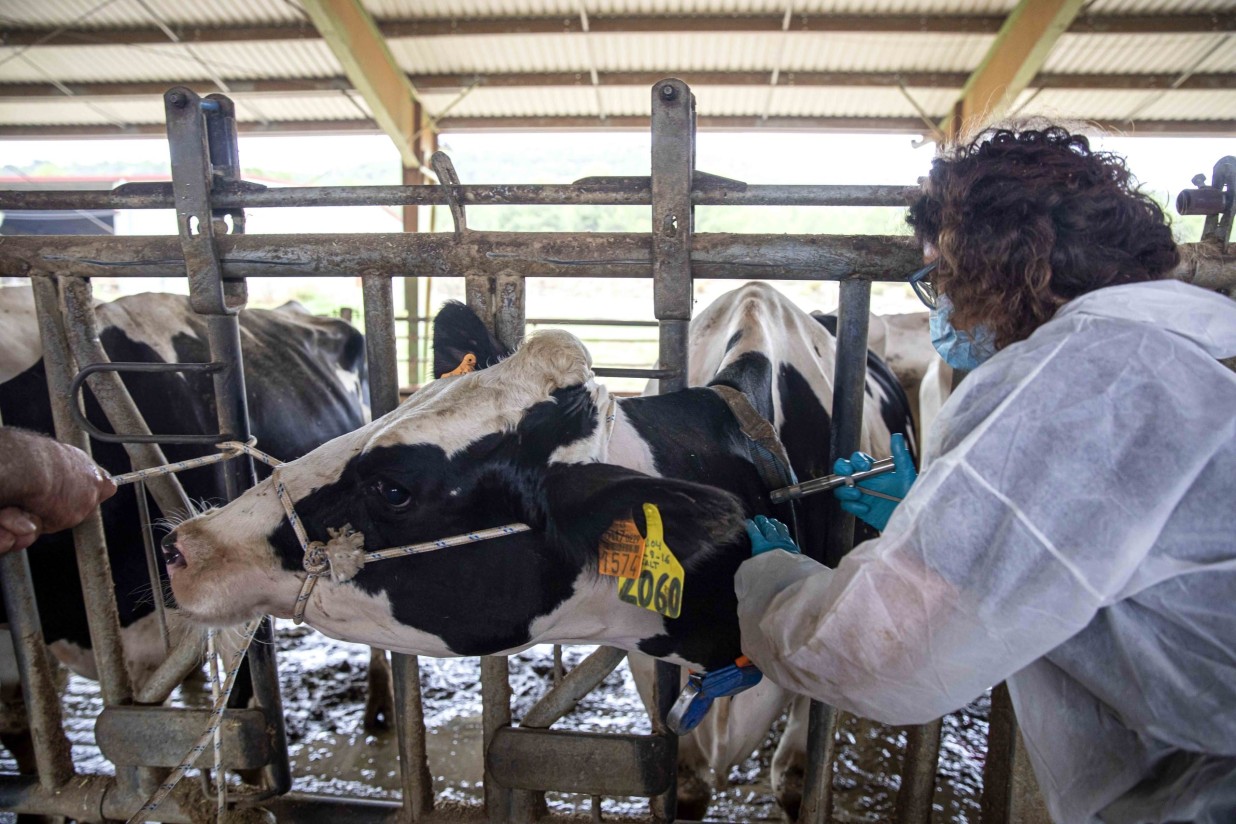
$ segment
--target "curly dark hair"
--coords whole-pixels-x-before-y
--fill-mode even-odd
[[[1070,299],[1106,286],[1160,279],[1170,276],[1180,259],[1167,219],[1158,204],[1142,191],[1120,155],[1092,150],[1086,137],[1055,126],[1037,130],[993,129],[935,159],[921,197],[911,206],[907,219],[921,243],[933,245],[940,253],[934,283],[952,302],[954,326],[968,331],[981,323],[993,332],[998,348],[1027,337]]]

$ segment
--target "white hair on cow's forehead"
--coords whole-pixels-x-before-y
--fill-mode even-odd
[[[463,449],[483,435],[515,429],[529,407],[550,398],[555,390],[571,386],[590,384],[593,378],[590,354],[577,337],[563,330],[546,330],[529,336],[514,354],[494,366],[463,375],[440,379],[421,389],[396,410],[375,423],[375,431],[366,444],[365,451],[386,446],[432,442],[450,455]]]

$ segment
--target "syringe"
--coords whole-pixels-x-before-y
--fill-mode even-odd
[[[833,489],[840,486],[890,472],[895,469],[894,459],[890,457],[876,461],[870,469],[849,475],[832,475],[813,479],[797,484],[772,490],[770,496],[772,503],[778,504],[796,500],[802,497]],[[887,497],[879,493],[863,490],[878,497]]]

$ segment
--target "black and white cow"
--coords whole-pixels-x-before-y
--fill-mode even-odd
[[[299,457],[319,445],[367,422],[367,383],[363,336],[347,323],[281,307],[275,311],[253,309],[242,312],[240,318],[248,403],[253,430],[262,449],[284,460]],[[145,293],[97,305],[95,311],[102,344],[113,361],[200,362],[209,361],[204,318],[192,313],[184,296]],[[134,486],[123,486],[102,510],[128,668],[138,685],[166,657],[153,611],[153,599],[143,550]],[[4,424],[48,433],[52,431],[51,413],[31,290],[26,285],[0,288],[0,338],[6,342],[0,354],[0,414]],[[55,655],[73,670],[89,678],[96,675],[71,534],[67,531],[42,537],[28,552],[44,634]],[[197,373],[124,374],[125,383],[153,432],[187,434],[217,432],[210,376]],[[207,503],[220,501],[225,491],[218,467],[193,470],[179,476],[190,499]],[[121,445],[94,443],[93,458],[112,473],[130,471],[127,457]],[[172,461],[208,453],[209,447],[166,445],[165,452]],[[94,397],[87,392],[87,415],[98,427],[108,428]],[[176,633],[191,631],[177,624],[175,612],[169,618]],[[160,513],[152,504],[152,516],[182,517],[185,513]]]
[[[471,354],[481,369],[430,383],[392,413],[280,469],[280,477],[310,539],[324,541],[345,524],[358,531],[370,551],[517,522],[529,523],[531,531],[364,566],[349,580],[320,579],[308,602],[306,621],[330,636],[433,656],[507,654],[537,643],[603,643],[706,671],[727,665],[740,655],[733,576],[751,550],[742,528],[743,518],[773,512],[739,426],[723,400],[707,387],[617,401],[594,379],[588,352],[574,336],[554,329],[533,335],[506,358],[474,316],[458,305],[445,309],[435,333],[436,373],[451,372]],[[691,327],[692,375],[739,389],[777,430],[800,479],[827,474],[835,338],[822,325],[765,284],[751,283],[723,297],[696,318]],[[204,624],[230,624],[265,612],[289,616],[304,579],[302,552],[270,480],[230,504],[183,523],[164,542],[174,592],[183,611]],[[680,618],[670,619],[620,599],[617,579],[598,574],[598,545],[611,523],[630,518],[645,532],[642,504],[659,507],[668,544],[686,569]],[[861,446],[877,455],[887,454],[888,430],[880,411],[902,428],[908,416],[896,382],[873,381]],[[817,551],[825,536],[827,501],[819,496],[802,501],[800,540],[807,551]]]

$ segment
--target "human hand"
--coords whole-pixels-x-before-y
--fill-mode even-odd
[[[4,472],[0,474],[0,506],[5,514],[0,520],[0,528],[5,534],[0,539],[0,548],[19,549],[29,545],[39,534],[57,532],[80,523],[96,507],[115,493],[116,487],[109,475],[80,450],[35,433],[5,428],[0,439],[3,456]]]
[[[903,435],[898,433],[892,435],[890,444],[895,467],[894,471],[861,480],[855,486],[840,486],[833,490],[834,497],[841,501],[842,509],[854,515],[878,530],[883,531],[900,500],[905,497],[917,476],[915,468]],[[834,465],[834,473],[842,475],[849,475],[870,469],[876,460],[863,452],[855,452],[850,460],[838,459]],[[862,493],[863,489],[889,496],[898,500],[891,500]]]
[[[42,529],[41,521],[37,517],[17,507],[5,507],[0,509],[0,556],[10,551],[26,549],[40,536]]]
[[[790,536],[786,525],[776,519],[771,519],[759,514],[753,519],[748,519],[745,523],[746,530],[751,540],[753,557],[774,549],[782,549],[796,554],[801,551]]]

